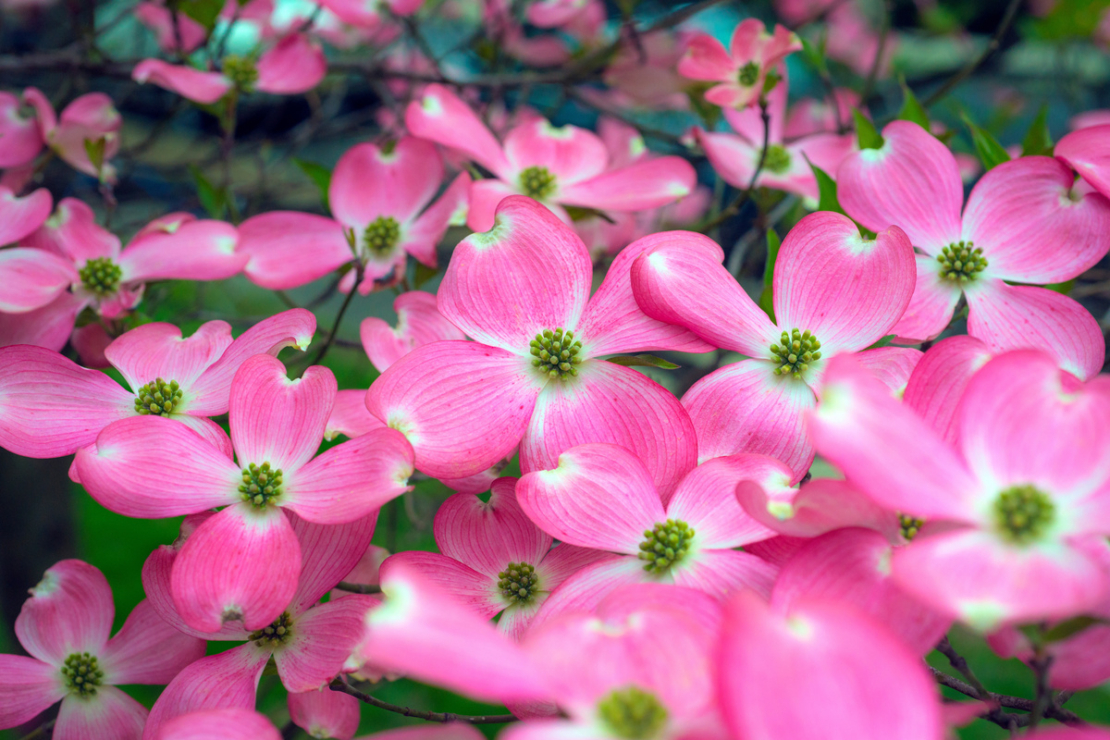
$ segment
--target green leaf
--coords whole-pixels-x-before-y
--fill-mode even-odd
[[[428,266],[420,262],[417,262],[414,270],[413,287],[418,288],[433,278],[438,274],[438,270]]]
[[[184,14],[201,25],[209,32],[213,30],[224,4],[224,0],[180,0],[177,4],[177,9]]]
[[[928,132],[930,130],[928,113],[902,78],[900,82],[904,98],[903,104],[898,115],[898,119],[902,120],[911,121],[919,125]]]
[[[893,340],[897,336],[893,334],[889,335],[885,335],[866,349],[875,349],[885,347],[889,345]]]
[[[774,321],[773,294],[773,279],[774,267],[781,244],[781,240],[773,228],[767,230],[767,255],[763,280],[764,286],[758,302],[761,309]]]
[[[103,168],[107,141],[105,137],[101,137],[95,140],[85,138],[83,142],[85,150],[90,161],[99,176],[101,175]]]
[[[189,171],[196,184],[197,194],[201,204],[209,215],[216,219],[222,219],[227,206],[226,192],[221,188],[217,188],[210,183],[199,168],[195,165],[189,165]]]
[[[572,206],[563,206],[573,222],[577,222],[596,217],[601,219],[611,224],[615,223],[613,219],[609,214],[597,209],[588,207]]]
[[[815,177],[819,188],[819,194],[818,211],[830,211],[845,214],[838,200],[837,189],[837,184],[829,175],[810,161],[807,156],[803,154]]]
[[[1048,105],[1043,103],[1038,113],[1023,139],[1022,146],[1022,156],[1052,155],[1053,143],[1047,123]]]
[[[670,370],[679,368],[680,366],[655,356],[648,354],[639,354],[637,355],[621,355],[609,358],[608,362],[624,366],[647,366]]]
[[[331,182],[332,172],[322,165],[313,162],[298,158],[294,158],[293,161],[301,170],[317,187],[320,191],[325,207],[329,207],[328,196]]]
[[[881,148],[884,144],[884,140],[871,120],[866,117],[862,112],[853,107],[852,113],[855,123],[858,143],[860,149],[874,149]]]
[[[1043,285],[1042,287],[1066,295],[1074,288],[1076,281],[1075,277],[1073,279],[1063,282]]]
[[[1043,633],[1042,638],[1045,643],[1050,643],[1066,639],[1092,626],[1106,623],[1106,620],[1094,617],[1082,615],[1064,621],[1057,624],[1047,630]]]
[[[1011,157],[993,135],[976,125],[965,115],[963,119],[969,129],[978,157],[983,165],[986,172],[999,164],[1010,161]]]

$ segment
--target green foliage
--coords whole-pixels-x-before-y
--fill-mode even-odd
[[[104,137],[100,137],[94,140],[90,139],[84,139],[83,143],[88,158],[100,177],[102,176],[107,139]]]
[[[195,182],[197,195],[202,206],[213,219],[222,219],[227,209],[228,203],[227,190],[222,187],[215,187],[207,178],[197,165],[189,165],[189,171]]]
[[[973,123],[965,114],[963,119],[970,132],[977,155],[983,165],[984,170],[988,171],[999,164],[1010,161],[1011,157],[993,135]]]
[[[896,336],[897,335],[892,334],[884,336],[867,348],[868,349],[875,349],[885,347],[891,344],[891,343]]]
[[[859,109],[853,108],[852,113],[855,123],[858,143],[860,149],[874,149],[881,148],[884,144],[884,140],[872,121],[865,116]]]
[[[1073,38],[1089,38],[1097,28],[1104,12],[1110,7],[1110,0],[1058,0],[1047,15],[1028,24],[1026,29],[1029,34],[1045,39],[1054,40]]]
[[[1023,139],[1022,146],[1022,156],[1047,155],[1051,156],[1053,148],[1053,143],[1047,123],[1048,105],[1043,104]]]
[[[930,130],[928,113],[902,78],[899,82],[902,88],[904,100],[897,119],[911,121],[919,125],[928,132]]]
[[[224,0],[180,0],[176,4],[178,10],[201,25],[209,32],[213,30],[224,5]]]
[[[768,229],[766,236],[767,244],[767,255],[763,278],[763,289],[759,299],[759,306],[773,321],[775,320],[773,304],[773,278],[774,268],[782,241],[774,229]]]
[[[330,213],[329,194],[332,172],[322,165],[306,160],[299,158],[293,158],[294,163],[317,187],[320,191],[323,205]]]
[[[845,213],[838,200],[837,189],[837,184],[832,178],[820,168],[815,165],[806,157],[807,163],[810,167],[816,179],[819,190],[819,201],[816,211],[830,211],[842,214]]]
[[[662,369],[671,370],[679,368],[680,366],[653,355],[647,354],[638,354],[636,355],[621,355],[609,358],[608,362],[624,366],[639,366],[654,367]]]

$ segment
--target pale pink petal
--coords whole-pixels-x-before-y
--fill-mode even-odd
[[[205,641],[182,633],[169,623],[163,620],[150,602],[144,599],[133,610],[120,630],[99,656],[100,665],[105,674],[104,682],[112,684],[167,684],[184,668],[204,655]]]
[[[1074,299],[1054,291],[1034,286],[1008,285],[999,280],[980,281],[965,291],[969,307],[968,333],[984,342],[992,352],[998,353],[1016,349],[1035,348],[1047,351],[1065,369],[1084,379],[1094,376],[1102,367],[1105,356],[1105,344],[1101,329],[1092,315]]]
[[[471,235],[456,247],[437,294],[439,311],[458,328],[476,341],[495,346],[529,357],[529,344],[541,331],[558,329],[575,330],[589,297],[592,275],[592,265],[587,249],[572,229],[564,224],[545,207],[528,198],[511,196],[498,206],[496,224],[490,232]]]
[[[467,226],[474,232],[486,232],[493,228],[495,221],[495,212],[502,200],[513,195],[519,195],[518,191],[503,181],[494,179],[482,179],[474,182],[469,186],[468,197]]]
[[[980,179],[970,194],[964,215],[963,237],[981,249],[988,263],[988,274],[997,278],[1025,283],[1056,283],[1071,279],[1093,266],[1110,250],[1110,200],[1093,192],[1081,197],[1071,195],[1074,177],[1070,169],[1061,162],[1050,157],[1032,156],[1009,161],[992,169]]]
[[[546,119],[538,118],[519,125],[509,131],[504,140],[504,151],[512,172],[519,173],[531,167],[542,167],[555,177],[556,191],[565,194],[569,186],[597,176],[606,170],[608,163],[608,151],[599,137],[592,132],[572,125],[553,127]]]
[[[755,481],[743,481],[736,488],[737,500],[746,512],[769,529],[787,536],[775,539],[809,538],[846,527],[861,527],[881,532],[888,540],[897,541],[900,537],[900,523],[895,513],[879,506],[853,486],[845,481],[829,479],[816,479],[804,484],[797,490],[781,488],[765,483],[761,486]]]
[[[1077,171],[1079,175],[1103,195],[1110,199],[1110,147],[1106,144],[1110,133],[1110,124],[1082,128],[1063,137],[1056,145],[1054,151],[1055,156]]]
[[[727,603],[722,643],[718,658],[722,667],[719,683],[722,712],[735,737],[856,739],[881,737],[890,740],[934,740],[942,736],[939,693],[919,658],[881,625],[847,606],[833,601],[809,601],[796,603],[789,614],[780,615],[753,594],[742,594]]]
[[[766,528],[745,512],[736,501],[735,491],[740,481],[761,478],[767,474],[768,458],[752,455],[740,455],[712,459],[701,464],[684,477],[667,504],[666,517],[684,521],[696,531],[696,546],[710,548],[733,548],[774,536],[775,532]]]
[[[220,72],[206,72],[182,65],[175,65],[156,59],[147,59],[137,64],[132,73],[132,77],[136,82],[143,83],[150,82],[197,103],[208,104],[214,103],[224,96],[232,87],[231,81]]]
[[[132,11],[136,19],[155,33],[159,46],[165,51],[180,51],[188,53],[194,50],[204,42],[207,32],[203,26],[182,12],[174,13],[159,2],[140,2]],[[182,48],[178,48],[178,32],[180,35]]]
[[[250,633],[242,627],[240,622],[226,622],[218,632],[208,632],[195,629],[184,622],[173,601],[171,580],[172,576],[172,567],[179,549],[189,535],[186,531],[189,521],[198,519],[202,522],[214,515],[214,511],[207,511],[201,514],[188,517],[182,527],[182,533],[175,545],[163,545],[154,550],[144,563],[142,571],[142,582],[147,601],[157,613],[161,619],[181,633],[206,640],[230,640],[239,641],[246,640]],[[199,525],[199,521],[192,528]]]
[[[401,138],[388,153],[371,143],[355,145],[341,157],[335,168],[329,191],[329,204],[336,219],[359,232],[379,217],[390,216],[400,223],[410,222],[434,196],[443,178],[443,162],[433,143],[408,136]]]
[[[462,493],[453,495],[440,505],[434,520],[434,533],[437,545],[444,555],[459,561],[494,579],[510,563],[538,564],[551,548],[552,538],[533,523],[518,504],[515,489],[517,482],[514,478],[500,478],[492,484],[488,501],[484,502],[473,494]]]
[[[151,233],[136,239],[122,251],[119,264],[123,272],[123,281],[148,281],[172,279],[199,280],[219,280],[231,277],[240,272],[251,257],[247,253],[237,252],[238,235],[234,226],[220,221],[203,220],[182,223],[172,232]]]
[[[363,390],[339,390],[331,414],[328,420],[324,436],[325,440],[332,440],[341,434],[353,439],[372,431],[384,428],[384,423],[368,411],[365,403],[367,391]]]
[[[745,551],[749,552],[780,568],[786,562],[803,546],[808,542],[808,538],[781,535],[770,539],[751,544],[745,547]]]
[[[256,87],[259,91],[282,95],[299,94],[315,88],[323,79],[327,70],[327,62],[323,51],[319,44],[312,41],[305,34],[293,33],[280,40],[275,46],[264,53],[258,61]]]
[[[252,282],[272,290],[281,290],[308,284],[354,259],[342,225],[333,219],[302,213],[277,211],[259,215],[246,220],[239,227],[239,253],[250,255],[243,271]]]
[[[400,295],[394,300],[393,307],[398,317],[397,326],[392,327],[380,318],[372,317],[363,320],[360,329],[362,344],[372,364],[381,372],[413,349],[438,340],[464,340],[466,336],[438,311],[436,295],[421,291],[408,291]]]
[[[117,260],[120,253],[120,243],[117,237],[96,223],[96,217],[90,206],[75,198],[65,198],[58,203],[54,215],[33,234],[24,241],[24,245],[38,247],[69,258],[80,267],[89,259],[101,257]]]
[[[739,110],[732,107],[723,107],[722,115],[732,129],[749,143],[753,145],[757,160],[764,140],[764,128],[759,106],[749,106]],[[785,75],[766,96],[768,104],[767,108],[769,117],[769,141],[773,144],[783,142],[783,127],[789,95],[789,79]],[[835,169],[828,174],[835,176]]]
[[[899,342],[916,343],[933,339],[943,332],[952,319],[954,310],[962,294],[961,286],[940,278],[940,266],[935,258],[927,255],[916,255],[916,265],[917,277],[913,296],[902,317],[890,331],[898,337]]]
[[[70,454],[94,441],[102,429],[112,422],[133,415],[133,395],[103,373],[81,367],[53,351],[40,347],[18,345],[0,348],[0,365],[5,369],[0,375],[0,446],[20,455],[38,458],[57,457]]]
[[[814,392],[803,382],[788,376],[774,376],[772,364],[759,360],[745,360],[717,370],[695,383],[682,398],[682,404],[689,414],[698,436],[698,460],[742,453],[758,453],[781,460],[794,471],[795,480],[800,480],[812,462],[814,451],[805,429],[804,413],[815,405]]]
[[[597,133],[604,143],[609,154],[610,166],[614,168],[619,168],[650,155],[643,138],[634,126],[608,115],[599,116],[597,127]],[[543,3],[537,3],[530,6],[529,11],[539,6]]]
[[[186,541],[175,560],[171,580],[174,602],[184,621],[195,629],[215,633],[227,621],[240,620],[248,631],[268,626],[287,608],[294,594],[301,565],[300,546],[285,514],[275,505],[261,510],[244,502],[223,510],[203,523]]]
[[[156,740],[281,740],[282,735],[264,715],[247,708],[229,708],[202,710],[175,718],[162,725]],[[340,737],[347,740],[353,735],[354,729],[345,736],[335,735],[327,735],[327,737]],[[289,701],[292,705],[292,694]],[[352,697],[346,697],[356,702]]]
[[[870,349],[857,353],[856,358],[860,365],[869,371],[891,390],[892,396],[901,397],[912,373],[923,356],[921,351],[913,348],[889,346]]]
[[[476,343],[452,341],[430,344],[411,352],[386,370],[372,385],[367,394],[367,405],[372,413],[391,427],[404,433],[415,453],[415,467],[431,476],[439,478],[459,478],[478,473],[491,467],[515,448],[524,432],[543,383],[527,361],[503,350]],[[464,373],[457,372],[460,366],[468,370]]]
[[[51,303],[41,308],[17,314],[0,313],[0,347],[22,344],[39,346],[55,351],[60,351],[70,338],[78,314],[87,304],[86,300],[71,293],[63,292]]]
[[[1064,619],[1094,607],[1106,595],[1108,554],[1102,538],[1089,538],[1086,550],[1058,542],[1021,546],[1009,545],[986,531],[960,530],[915,539],[910,545],[894,550],[893,573],[897,583],[908,592],[940,612],[965,622],[979,630],[995,629],[1003,622],[1025,623],[1049,619]]]
[[[667,156],[636,163],[620,169],[611,170],[590,179],[561,189],[557,197],[559,202],[572,205],[618,211],[636,211],[659,207],[676,201],[692,193],[697,182],[696,173],[690,163],[681,157]]]
[[[729,53],[721,43],[707,33],[699,32],[691,35],[687,43],[687,51],[678,64],[678,73],[685,77],[698,80],[723,80],[735,74],[735,66]]]
[[[482,573],[457,560],[438,553],[417,551],[405,551],[391,556],[383,562],[380,570],[382,577],[387,578],[390,568],[402,567],[418,573],[459,604],[466,606],[469,610],[485,619],[490,619],[507,607],[497,585],[498,577]],[[508,565],[508,560],[501,567]]]
[[[928,518],[953,519],[957,521],[975,521],[971,505],[979,486],[961,459],[929,425],[891,396],[889,390],[846,354],[832,359],[825,374],[820,405],[809,415],[808,432],[818,451],[837,466],[862,490],[880,504],[894,510]]]
[[[288,694],[288,703],[290,720],[314,737],[338,738],[336,740],[350,740],[357,731],[360,719],[361,704],[356,698],[342,692],[325,688],[319,690]]]
[[[916,272],[913,248],[904,233],[897,226],[879,233],[874,240],[864,240],[852,220],[833,212],[818,212],[805,217],[785,237],[775,264],[773,294],[776,323],[786,331],[796,328],[810,331],[821,342],[821,353],[827,357],[841,351],[856,351],[866,348],[887,334],[903,315],[914,291]]]
[[[761,149],[742,137],[729,133],[711,132],[695,127],[694,136],[704,151],[713,169],[724,181],[737,188],[747,188],[750,183],[760,156]],[[762,138],[762,129],[760,128],[760,142]]]
[[[143,735],[143,729],[147,719],[148,709],[114,686],[101,686],[92,700],[84,700],[71,696],[63,699],[53,731],[54,736],[68,740],[100,740],[106,737],[121,740],[140,740]]]
[[[133,416],[109,425],[96,437],[96,445],[79,449],[76,463],[78,475],[90,494],[106,507],[123,515],[144,518],[157,518],[193,513],[239,500],[238,486],[242,483],[241,470],[222,451],[181,422],[160,416]],[[166,480],[173,480],[172,492],[167,495]]]
[[[643,462],[661,495],[668,497],[678,482],[696,463],[698,451],[694,425],[678,400],[668,391],[634,369],[599,360],[588,360],[577,366],[579,375],[569,381],[553,382],[540,394],[520,446],[521,469],[525,472],[556,467],[558,456],[568,449],[583,443],[609,443],[621,446],[633,453]]]
[[[582,568],[568,578],[550,595],[532,621],[530,631],[538,630],[541,625],[557,620],[567,614],[592,612],[600,601],[619,587],[655,581],[654,577],[644,569],[643,562],[633,556],[607,554],[604,558]]]
[[[648,471],[636,456],[622,447],[609,444],[585,444],[568,449],[558,455],[558,467],[525,474],[517,484],[517,497],[522,510],[542,529],[561,541],[578,546],[637,555],[644,531],[667,519],[662,504]]]
[[[223,321],[210,321],[202,325],[186,340],[179,328],[169,323],[152,323],[143,325],[122,334],[105,350],[106,359],[120,372],[131,387],[135,389],[158,378],[163,378],[166,382],[177,381],[191,396],[192,384],[204,371],[218,359],[232,342],[231,326]]]
[[[576,573],[593,564],[614,557],[609,553],[593,549],[576,547],[565,543],[561,543],[552,548],[536,567],[536,572],[540,582],[540,588],[544,591],[550,592],[555,590],[565,581]],[[529,619],[520,627],[528,627]]]
[[[15,168],[31,163],[44,145],[42,135],[34,117],[30,115],[24,115],[20,110],[23,104],[19,97],[7,92],[0,92],[0,168]],[[11,240],[0,239],[0,243],[7,243]]]
[[[905,388],[903,401],[934,429],[941,437],[954,446],[959,438],[956,409],[970,378],[993,356],[982,340],[964,335],[945,338],[926,351],[913,371]]]
[[[69,654],[88,651],[94,655],[102,653],[111,629],[114,611],[110,586],[100,570],[80,560],[68,559],[59,562],[46,571],[41,581],[30,591],[31,597],[25,602],[15,622],[15,632],[21,644],[33,657],[59,667]]]
[[[22,313],[43,307],[52,302],[73,283],[80,282],[72,262],[40,249],[30,248],[12,248],[0,250],[0,311],[8,313]]]
[[[769,346],[778,339],[775,327],[724,267],[722,250],[708,240],[697,240],[684,237],[664,241],[638,258],[632,268],[632,285],[637,304],[651,318],[667,323],[683,326],[713,346],[735,350],[749,356],[763,357],[769,355]]]
[[[303,467],[286,477],[282,504],[310,521],[322,524],[342,524],[363,517],[410,489],[408,479],[413,473],[413,450],[403,434],[393,429],[385,428],[372,431],[336,446],[316,457]]]
[[[0,654],[0,727],[8,728],[15,727],[29,721],[61,699],[68,693],[60,677],[58,667],[26,656]]]
[[[378,604],[377,600],[366,596],[354,595],[348,598],[338,599],[312,608],[295,618],[291,630],[291,637],[282,648],[276,651],[274,657],[281,680],[286,689],[292,692],[315,690],[324,686],[340,673],[345,662],[361,639],[364,628],[364,618],[369,610]]]
[[[446,87],[438,84],[429,84],[424,90],[423,97],[410,103],[405,114],[405,125],[414,136],[432,141],[459,151],[499,176],[508,175],[510,167],[500,145],[486,126],[475,114],[470,107]]]
[[[0,245],[17,243],[40,227],[49,217],[53,204],[49,190],[40,188],[21,198],[16,196],[9,188],[0,186]],[[6,143],[9,133],[5,132],[0,138]],[[0,104],[4,100],[0,96]]]
[[[878,149],[864,149],[847,157],[836,174],[839,200],[847,214],[872,231],[882,231],[892,225],[899,226],[909,237],[913,245],[932,255],[938,254],[941,248],[960,239],[960,216],[963,194],[962,182],[955,159],[947,147],[917,124],[907,121],[893,121],[882,130],[884,145]]]
[[[300,579],[289,609],[292,615],[297,616],[316,603],[341,580],[348,580],[353,570],[357,568],[370,546],[377,518],[377,511],[369,515],[342,525],[323,525],[315,524],[295,515],[288,516],[301,547],[302,558]]]
[[[400,248],[425,265],[434,267],[437,263],[436,248],[450,225],[461,223],[467,212],[472,179],[468,173],[464,172],[458,175],[443,194],[418,217],[403,233]]]
[[[765,598],[769,597],[778,571],[777,567],[750,553],[724,549],[705,549],[688,558],[686,562],[679,563],[672,571],[675,585],[691,588],[721,598],[743,590],[750,590]]]
[[[923,656],[933,649],[951,625],[951,620],[934,611],[896,585],[891,577],[891,559],[894,548],[882,534],[868,529],[848,528],[831,532],[814,540],[802,548],[784,565],[777,578],[771,600],[774,607],[787,611],[799,600],[814,598],[847,603],[883,623],[911,650]]]

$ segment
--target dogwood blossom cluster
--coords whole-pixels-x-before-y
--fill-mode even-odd
[[[495,71],[469,76],[435,60],[417,22],[431,12],[417,0],[205,3],[146,0],[128,11],[161,53],[134,61],[125,74],[215,118],[222,155],[230,164],[241,104],[259,94],[318,97],[339,50],[380,49],[378,135],[345,149],[320,183],[325,209],[247,208],[229,180],[205,218],[185,210],[163,213],[128,231],[110,222],[128,177],[117,105],[101,91],[72,97],[59,113],[39,88],[0,91],[0,448],[29,459],[63,458],[71,480],[107,511],[139,520],[178,518],[178,535],[150,552],[136,577],[146,595],[117,629],[112,584],[93,563],[67,558],[45,570],[13,624],[18,647],[0,657],[0,726],[71,740],[354,738],[366,704],[426,722],[372,734],[377,740],[480,740],[486,724],[503,740],[941,740],[978,719],[1043,740],[1110,739],[1064,702],[1110,679],[1110,390],[1103,325],[1069,289],[1110,253],[1110,116],[1090,111],[1066,136],[1011,154],[974,126],[984,170],[965,191],[966,166],[911,91],[898,118],[866,110],[899,39],[874,28],[857,3],[776,2],[783,25],[743,18],[721,39],[693,27],[639,26],[596,0],[440,4],[434,12],[474,22]],[[165,281],[223,286],[238,282],[289,306],[248,319],[154,315]],[[489,95],[505,85],[503,55],[537,86],[562,65],[576,65],[561,93],[600,112],[596,126],[557,123],[557,109]],[[978,635],[1000,656],[1027,664],[1031,699],[984,687],[948,634]],[[804,54],[854,69],[866,84],[792,102],[788,62]],[[498,707],[475,716],[393,705],[377,692],[405,678]],[[435,550],[386,550],[374,531],[417,499],[430,507]],[[701,111],[668,151],[650,151],[629,110]],[[755,281],[721,225],[747,211],[766,251]],[[371,294],[392,293],[395,322],[364,315],[355,342],[338,337],[349,308]],[[95,182],[101,201],[51,189],[40,177],[53,157]],[[350,383],[329,361],[341,350],[356,353],[366,384]],[[149,706],[119,687],[164,686]],[[301,300],[307,286],[328,287],[321,301]],[[267,681],[284,692],[284,708],[273,709]],[[245,28],[250,50],[228,51]],[[815,52],[813,27],[829,35]]]

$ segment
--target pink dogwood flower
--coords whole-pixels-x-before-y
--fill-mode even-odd
[[[403,727],[362,736],[358,740],[481,740],[484,736],[475,726],[462,722],[453,722],[442,724],[430,724]]]
[[[329,10],[337,16],[345,23],[362,28],[375,29],[384,24],[383,18],[389,17],[386,13],[402,17],[409,16],[415,13],[422,7],[424,0],[322,0],[321,5]]]
[[[121,335],[104,350],[109,363],[122,375],[129,387],[123,387],[102,372],[81,367],[58,353],[41,347],[21,345],[0,348],[0,363],[7,369],[0,378],[0,446],[27,457],[42,458],[65,456],[93,444],[103,428],[120,419],[148,415],[175,419],[218,445],[227,439],[221,427],[208,419],[228,412],[232,380],[240,365],[253,355],[264,353],[277,354],[282,348],[293,345],[306,350],[315,330],[315,317],[305,309],[292,309],[260,322],[233,341],[230,325],[222,321],[205,322],[191,337],[183,338],[180,329],[168,323],[149,323]]]
[[[304,692],[289,692],[287,702],[291,721],[314,738],[335,738],[339,740],[350,740],[357,732],[361,717],[361,705],[358,699],[342,692],[323,687],[315,690]]]
[[[898,224],[922,253],[917,256],[917,284],[912,302],[893,331],[907,344],[937,337],[949,323],[961,295],[968,302],[968,333],[986,342],[995,352],[1028,347],[1042,348],[1055,354],[1069,371],[1085,377],[1097,373],[1103,362],[1101,331],[1091,315],[1074,300],[1056,292],[1029,285],[1011,285],[1007,282],[1046,284],[1070,280],[1096,263],[1110,250],[1110,200],[1096,193],[1080,195],[1074,190],[1074,175],[1064,163],[1049,157],[1023,157],[995,167],[978,181],[961,213],[963,190],[956,159],[942,143],[913,122],[895,121],[883,128],[884,146],[852,153],[842,164],[837,176],[839,198],[847,214],[872,231]]]
[[[0,162],[9,160],[11,167],[30,163],[44,145],[74,168],[84,173],[110,181],[115,180],[115,168],[108,162],[119,150],[118,133],[123,121],[108,96],[102,93],[91,93],[78,97],[65,107],[59,118],[45,94],[32,87],[24,90],[20,100],[6,94],[0,98],[0,110],[9,105],[10,121],[0,125],[0,133],[14,138],[0,146]],[[86,142],[94,143],[104,140],[102,168],[98,168],[89,158]],[[34,133],[27,127],[27,120],[17,113],[21,104],[28,106],[34,111]]]
[[[336,382],[330,370],[320,366],[310,366],[298,380],[290,380],[281,361],[262,353],[243,362],[232,380],[229,407],[231,444],[217,444],[177,422],[154,415],[132,417],[109,424],[97,436],[95,446],[77,451],[77,473],[90,494],[110,510],[132,517],[155,518],[195,513],[221,506],[227,507],[203,523],[189,538],[175,563],[173,577],[174,602],[186,623],[204,632],[217,632],[225,621],[240,620],[246,630],[260,630],[280,615],[292,597],[301,567],[300,549],[285,509],[318,524],[341,524],[363,517],[408,489],[407,480],[412,471],[412,451],[401,434],[384,428],[334,447],[315,458],[336,395]],[[167,496],[166,479],[176,481]]]
[[[264,715],[248,709],[229,708],[199,711],[177,718],[163,725],[155,740],[281,740],[282,735]]]
[[[724,116],[735,133],[712,132],[699,128],[694,129],[697,141],[705,151],[715,171],[732,186],[743,189],[749,186],[762,158],[764,163],[755,184],[794,193],[816,202],[819,191],[810,163],[834,177],[840,164],[855,149],[854,138],[851,134],[840,134],[824,132],[812,133],[790,141],[785,140],[785,126],[787,122],[787,81],[785,77],[768,95],[767,153],[764,157],[764,127],[759,110],[750,107],[740,111],[724,108]]]
[[[244,272],[255,283],[270,289],[285,289],[305,284],[355,261],[365,270],[365,281],[358,286],[363,295],[371,291],[377,281],[390,281],[404,268],[408,254],[429,267],[436,267],[436,246],[450,224],[460,219],[465,206],[470,177],[464,173],[458,176],[437,201],[432,201],[445,175],[442,160],[432,143],[406,136],[392,146],[380,147],[369,143],[354,146],[343,155],[336,166],[329,189],[329,205],[334,218],[289,211],[268,212],[248,219],[240,225],[241,250],[250,256]],[[352,270],[341,287],[349,291],[356,273]]]
[[[98,737],[140,740],[148,710],[115,686],[122,684],[164,684],[205,653],[205,641],[179,632],[160,618],[147,600],[138,604],[115,637],[109,639],[114,616],[112,590],[99,569],[80,560],[63,560],[47,570],[41,582],[32,589],[15,623],[15,634],[30,656],[0,655],[0,728],[10,728],[25,723],[60,700],[61,705],[52,735],[60,740],[75,740]]]
[[[33,113],[35,109],[29,107],[25,98],[8,92],[0,91],[0,169],[17,168],[30,164],[41,150],[43,145],[42,134]]]
[[[432,477],[451,479],[474,475],[498,463],[519,444],[523,472],[553,467],[561,451],[584,442],[610,442],[628,447],[645,462],[657,487],[668,493],[694,464],[696,442],[689,419],[674,396],[638,372],[598,358],[619,353],[647,350],[705,351],[708,345],[682,329],[651,320],[634,305],[628,272],[634,258],[661,241],[703,239],[695,235],[655,235],[631,245],[618,255],[599,289],[591,299],[592,264],[586,247],[569,227],[542,205],[528,198],[510,197],[499,205],[493,230],[469,236],[456,247],[438,292],[438,311],[474,342],[440,341],[418,348],[393,364],[370,386],[366,406],[381,420],[404,433],[414,447],[416,467]]]
[[[122,251],[118,237],[97,225],[92,210],[81,201],[66,197],[40,229],[22,241],[23,246],[0,251],[0,345],[33,344],[60,351],[73,330],[78,313],[87,307],[106,319],[118,318],[140,302],[145,282],[170,279],[221,280],[240,272],[249,257],[236,251],[238,239],[235,227],[220,221],[198,220],[190,214],[176,213],[162,217],[145,226]]]
[[[681,399],[697,430],[700,460],[747,451],[768,455],[786,463],[800,481],[815,455],[804,429],[804,411],[816,405],[815,391],[828,357],[839,352],[860,352],[891,332],[910,300],[914,283],[914,255],[907,236],[896,226],[880,233],[872,240],[863,238],[849,218],[828,211],[805,216],[784,238],[773,272],[773,323],[722,265],[723,251],[709,239],[680,241],[664,240],[638,258],[631,272],[636,301],[649,317],[686,327],[708,342],[751,358],[716,370],[696,383]],[[905,359],[884,349],[861,352],[869,364],[903,363]]]
[[[768,33],[761,20],[749,18],[738,24],[733,32],[728,50],[716,39],[705,33],[694,34],[689,40],[686,52],[678,64],[678,73],[690,79],[718,82],[704,94],[708,102],[724,107],[739,110],[747,107],[757,100],[764,91],[764,84],[769,73],[781,64],[788,55],[802,49],[801,41],[794,33],[777,24],[772,35]]]
[[[25,196],[19,197],[10,189],[0,185],[0,245],[17,244],[26,237],[35,232],[49,218],[53,205],[53,200],[48,190],[44,188],[37,189]],[[0,132],[0,141],[3,141],[4,134]]]
[[[1063,137],[1056,146],[1054,152],[1055,156],[1072,168],[1092,187],[1104,196],[1110,199],[1110,146],[1107,142],[1110,137],[1110,120],[1100,125],[1082,127]]]
[[[810,433],[821,454],[839,466],[858,487],[883,506],[926,521],[926,526],[908,546],[895,549],[892,559],[893,576],[903,588],[936,609],[981,629],[993,629],[1002,624],[1067,618],[1097,605],[1107,592],[1110,552],[1104,539],[1110,527],[1110,471],[1105,464],[1110,452],[1110,434],[1104,422],[1110,410],[1110,387],[1101,377],[1085,384],[1063,370],[1045,352],[1026,350],[1007,353],[988,362],[969,382],[957,410],[960,433],[954,446],[908,407],[892,400],[886,390],[848,357],[834,359],[828,370],[820,406],[810,416]]]
[[[622,212],[654,208],[677,200],[693,192],[697,174],[684,158],[667,156],[617,169],[609,169],[609,157],[604,143],[592,132],[573,126],[554,127],[542,117],[515,126],[500,143],[469,106],[443,85],[428,85],[421,100],[411,102],[406,111],[406,125],[413,134],[456,150],[491,172],[495,178],[479,180],[471,186],[468,225],[477,232],[491,229],[498,204],[507,196],[520,193],[543,203],[567,223],[571,222],[563,206],[575,206]]]
[[[442,504],[436,514],[433,531],[440,553],[414,551],[397,553],[385,561],[381,570],[387,578],[389,569],[401,563],[420,572],[428,579],[487,619],[499,614],[498,628],[519,639],[554,590],[569,577],[589,564],[606,557],[604,553],[563,544],[552,549],[552,537],[535,525],[521,509],[516,499],[516,478],[500,478],[492,484],[488,503],[469,493],[454,494]]]
[[[401,294],[394,300],[393,307],[398,318],[396,327],[391,326],[381,318],[370,317],[363,320],[360,327],[360,336],[363,347],[371,363],[379,372],[383,372],[402,357],[417,348],[435,341],[464,340],[466,336],[438,311],[436,296],[422,291],[410,291]]]

